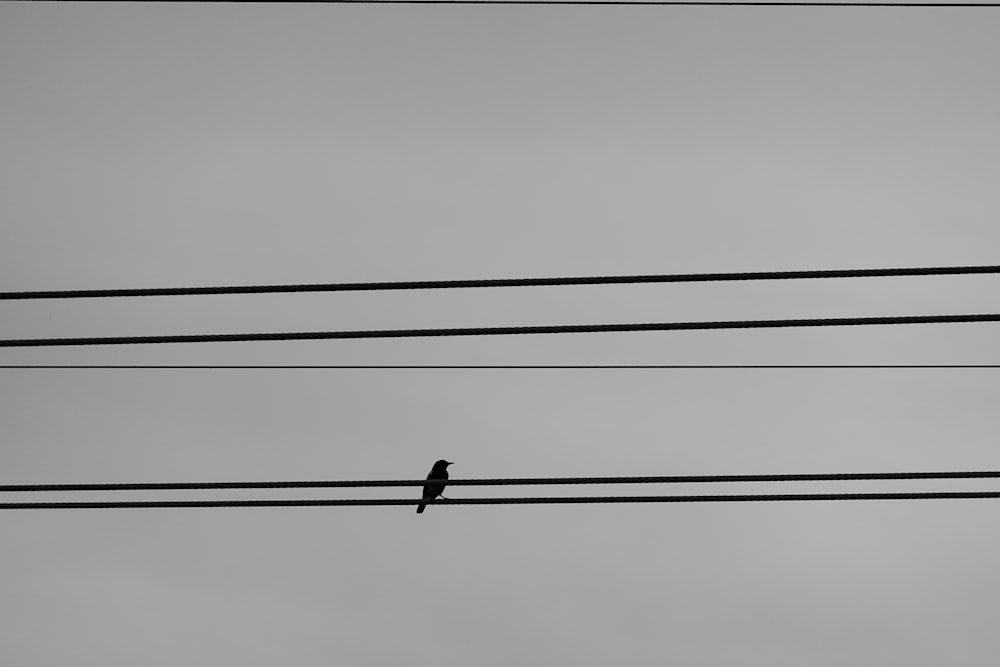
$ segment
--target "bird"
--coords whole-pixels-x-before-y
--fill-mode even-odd
[[[446,485],[443,483],[427,484],[423,487],[422,501],[417,508],[417,513],[423,513],[427,503],[432,501],[443,493]],[[448,480],[448,476],[447,467],[453,463],[442,459],[435,462],[431,470],[427,476],[426,480]]]

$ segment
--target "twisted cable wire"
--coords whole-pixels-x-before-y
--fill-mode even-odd
[[[280,285],[190,287],[164,288],[112,289],[0,292],[0,300],[76,298],[89,298],[241,294],[391,290],[409,290],[498,287],[551,286],[616,284],[694,282],[880,277],[982,274],[1000,273],[1000,266],[983,265],[979,266],[787,271],[767,272],[736,272],[724,273],[534,278],[409,281]]]
[[[1000,321],[1000,314],[971,314],[963,315],[903,316],[846,318],[650,323],[459,328],[310,332],[220,334],[25,339],[0,340],[0,347],[23,347],[186,343],[283,341],[292,340],[396,338],[423,337],[586,333],[771,328],[908,324],[972,323]]]
[[[1000,478],[1000,471],[931,471],[925,472],[827,473],[648,476],[576,477],[470,479],[453,479],[446,482],[450,486],[564,485],[642,484],[659,483],[719,483],[878,480],[959,479]],[[414,480],[342,480],[308,481],[214,482],[72,484],[40,484],[0,485],[0,492],[114,491],[162,490],[248,489],[335,488],[425,486],[427,479]]]
[[[1000,491],[980,492],[853,493],[802,494],[710,495],[662,496],[596,496],[574,497],[533,497],[438,499],[430,502],[435,505],[554,504],[689,503],[714,502],[816,501],[849,500],[923,500],[1000,498]],[[274,507],[369,506],[396,506],[417,505],[428,501],[420,499],[306,499],[302,500],[194,500],[188,501],[46,502],[0,503],[0,510],[31,509],[112,509],[137,508]]]

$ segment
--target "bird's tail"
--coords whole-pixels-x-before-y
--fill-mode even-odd
[[[417,507],[416,512],[418,513],[422,513],[426,507],[426,503],[420,503]]]

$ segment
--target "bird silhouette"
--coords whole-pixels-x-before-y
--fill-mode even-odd
[[[445,488],[446,484],[442,481],[441,483],[427,484],[423,487],[422,501],[417,508],[417,513],[422,513],[428,502],[433,502],[434,499],[442,494]],[[426,480],[447,480],[449,476],[446,468],[453,463],[442,459],[436,462],[427,476]]]

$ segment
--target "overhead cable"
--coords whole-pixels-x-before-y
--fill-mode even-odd
[[[708,0],[704,2],[681,0],[438,0],[299,0],[307,3],[330,4],[436,5],[536,5],[553,6],[557,5],[578,6],[697,6],[751,6],[774,7],[869,7],[892,8],[896,7],[917,8],[921,7],[938,8],[998,7],[997,3],[946,3],[938,2],[924,3],[902,2],[834,2],[756,1],[750,0],[736,1]],[[265,2],[271,0],[219,0],[223,2]],[[200,2],[205,0],[179,0],[183,2]],[[137,0],[141,2],[149,2],[158,0]]]
[[[269,365],[249,364],[118,364],[109,365],[89,364],[62,365],[56,364],[0,365],[0,370],[236,370],[780,370],[863,369],[1000,369],[1000,364],[671,364],[412,364],[408,365],[390,364],[343,364],[335,365],[299,364],[273,364]]]
[[[945,492],[791,494],[726,495],[547,497],[516,497],[445,499],[434,500],[433,505],[553,504],[652,503],[749,502],[778,501],[865,500],[923,500],[1000,498],[1000,491],[988,492]],[[235,507],[309,507],[332,506],[396,506],[417,505],[428,501],[421,499],[298,499],[294,500],[217,500],[52,502],[0,503],[0,510],[27,509],[81,509]]]
[[[432,329],[267,333],[175,335],[148,336],[19,339],[0,340],[0,347],[25,347],[103,345],[229,342],[252,342],[298,340],[390,338],[459,336],[509,335],[693,330],[881,325],[898,324],[973,323],[1000,321],[1000,314],[972,314],[964,315],[903,316],[818,319],[646,323],[624,324],[566,325]]]
[[[761,272],[577,277],[493,279],[344,283],[284,285],[159,288],[0,292],[0,300],[74,298],[251,294],[270,293],[445,289],[462,288],[549,286],[692,282],[880,277],[986,274],[1000,273],[1000,266],[933,267]]]
[[[931,471],[925,472],[810,473],[774,474],[702,475],[585,477],[455,479],[448,480],[448,486],[571,485],[698,483],[775,482],[891,480],[958,479],[1000,478],[1000,471]],[[347,480],[303,481],[216,482],[57,484],[0,485],[0,492],[118,491],[233,489],[403,487],[427,485],[427,479],[413,480]]]

